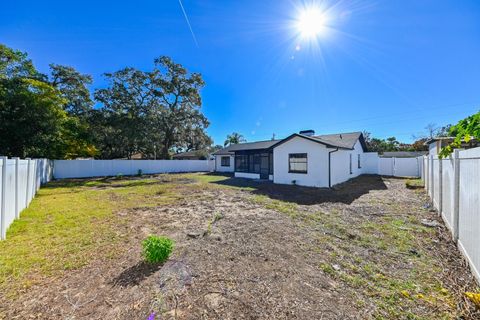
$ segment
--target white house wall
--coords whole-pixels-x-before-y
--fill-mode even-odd
[[[353,150],[349,150],[339,149],[338,151],[331,153],[331,182],[332,186],[346,181],[350,179],[358,176],[364,173],[364,166],[365,158],[363,150],[361,145],[358,140],[355,145]],[[352,170],[350,173],[350,154],[352,157]],[[358,168],[358,155],[360,155],[360,168]],[[328,168],[328,163],[326,165]]]
[[[234,170],[234,156],[222,155],[216,155],[215,158],[215,171],[218,172],[233,172]],[[227,156],[225,157],[230,157],[230,166],[222,166],[221,163],[221,158]]]
[[[273,179],[274,183],[287,184],[292,184],[294,180],[296,184],[305,186],[324,187],[328,187],[328,154],[327,149],[324,145],[299,137],[295,137],[290,140],[285,142],[274,148],[273,152],[274,162],[274,170]],[[289,173],[289,153],[307,153],[307,174],[295,173]]]

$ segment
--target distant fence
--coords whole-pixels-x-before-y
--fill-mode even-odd
[[[6,157],[1,157],[0,160],[0,217],[0,239],[5,239],[6,235],[6,231],[12,222],[20,216],[21,211],[26,208],[35,195],[41,184],[48,182],[52,176],[52,161],[45,159],[27,159],[23,160],[18,158],[9,159]]]
[[[428,194],[432,200],[433,205],[442,217],[452,234],[453,240],[457,243],[460,250],[467,259],[477,280],[480,282],[480,147],[466,150],[455,150],[453,154],[448,158],[440,159],[436,156],[427,156],[423,158],[424,166],[424,171],[422,176],[424,180],[426,189]]]
[[[169,173],[192,172],[208,172],[214,170],[214,161],[210,160],[54,160],[54,172],[53,174],[55,179],[70,178],[79,178],[122,175],[135,175],[139,173],[146,174]]]
[[[423,161],[423,157],[407,158],[385,158],[379,157],[378,170],[379,175],[389,176],[406,177],[420,177],[422,172]]]

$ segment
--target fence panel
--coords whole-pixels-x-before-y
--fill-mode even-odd
[[[50,180],[52,168],[51,167],[51,162],[45,159],[28,160],[10,159],[3,157],[0,161],[0,209],[0,239],[5,239],[7,229],[14,220],[19,217],[21,211],[25,209],[33,198],[42,181],[46,183]]]
[[[394,176],[403,177],[420,177],[420,171],[421,167],[420,160],[419,158],[394,158],[394,167],[393,165],[394,170],[393,174]]]
[[[480,248],[479,244],[480,230],[480,148],[459,151],[460,160],[459,181],[459,245],[461,249],[470,261],[472,268],[478,279],[480,279]]]
[[[389,176],[393,176],[394,171],[393,167],[394,163],[394,158],[379,158],[378,163],[378,174],[381,175]]]
[[[433,196],[433,202],[435,207],[439,209],[440,190],[439,186],[440,182],[440,177],[439,173],[440,168],[440,164],[438,160],[438,157],[434,156],[433,159],[432,165],[433,177],[433,188],[432,192]]]
[[[437,160],[442,162],[442,200],[441,198],[442,203],[441,207],[443,211],[441,213],[448,228],[452,231],[453,227],[454,195],[454,161],[453,157],[447,158],[449,159]]]
[[[428,194],[432,200],[434,207],[441,212],[441,216],[450,230],[454,239],[457,243],[460,250],[466,258],[476,278],[480,283],[480,248],[479,244],[480,228],[480,148],[474,148],[472,149],[455,151],[450,158],[444,159],[440,159],[436,156],[425,157],[425,169],[424,179]]]
[[[185,172],[208,172],[213,170],[213,161],[209,160],[54,160],[54,177],[58,179],[67,178],[78,178],[95,177],[123,175],[136,175],[140,171],[144,174],[166,173]]]

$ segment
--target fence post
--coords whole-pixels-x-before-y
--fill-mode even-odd
[[[430,158],[430,178],[429,188],[430,188],[429,194],[430,194],[432,201],[432,205],[434,202],[434,174],[433,169],[434,171],[433,160],[433,155],[431,155]]]
[[[438,158],[439,164],[439,196],[438,211],[440,216],[442,215],[443,205],[443,160],[440,158]]]
[[[31,160],[30,158],[26,158],[27,161],[28,159],[27,166],[27,171],[26,188],[26,193],[25,204],[25,208],[28,207],[29,202],[30,190],[30,182],[29,184],[31,173],[30,167],[31,165]]]
[[[428,156],[425,156],[424,159],[424,174],[425,184],[425,188],[428,195],[428,190],[430,182],[429,177],[429,167]]]
[[[453,209],[453,219],[452,226],[453,239],[456,243],[459,238],[459,207],[460,185],[460,165],[459,150],[454,150],[454,178]]]
[[[18,205],[19,197],[19,162],[20,158],[16,157],[13,158],[15,161],[15,201],[15,219],[18,219],[19,217],[20,212],[19,211],[19,203]]]
[[[2,179],[1,183],[2,187],[1,192],[1,196],[0,229],[0,239],[3,240],[6,238],[6,223],[5,219],[6,211],[6,189],[7,167],[7,157],[3,155],[2,160]]]

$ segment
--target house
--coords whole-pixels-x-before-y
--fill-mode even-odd
[[[178,160],[205,160],[209,158],[208,152],[204,150],[195,150],[191,151],[174,154],[171,159]]]
[[[429,151],[428,152],[429,155],[438,155],[441,151],[442,148],[448,145],[454,141],[456,137],[436,137],[434,138],[428,139],[425,143],[428,147]],[[480,144],[479,143],[476,139],[472,137],[469,141],[470,142],[466,142],[462,140],[461,144],[461,148],[463,149],[467,149],[476,147]]]
[[[314,130],[304,130],[280,140],[271,140],[237,144],[231,145],[214,153],[215,159],[215,170],[219,172],[234,172],[235,177],[258,179],[268,179],[280,184],[294,184],[317,187],[329,187],[365,173],[376,173],[376,164],[370,164],[372,158],[378,159],[377,153],[368,153],[362,132],[330,134],[326,135],[315,135]]]
[[[425,151],[394,151],[390,152],[383,152],[383,153],[379,155],[379,157],[384,158],[415,158],[426,155],[429,152]]]

